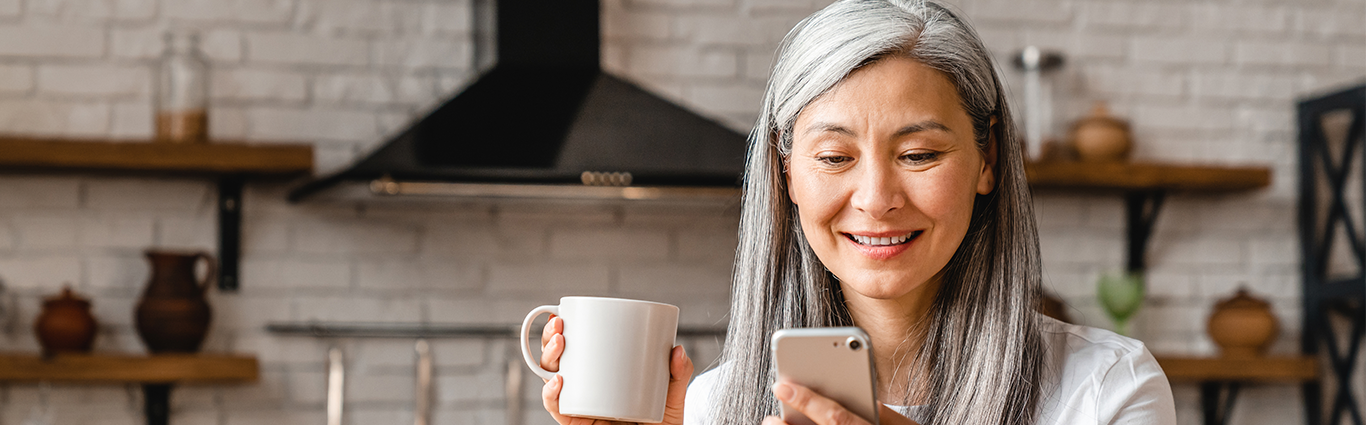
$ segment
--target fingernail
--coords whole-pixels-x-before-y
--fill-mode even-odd
[[[774,383],[773,390],[774,395],[780,400],[785,401],[790,400],[793,395],[793,389],[788,385],[782,382]]]
[[[562,378],[560,375],[556,374],[552,380],[554,387],[559,388],[562,384]]]

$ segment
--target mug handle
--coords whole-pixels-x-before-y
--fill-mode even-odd
[[[529,345],[529,329],[534,319],[543,313],[547,313],[559,315],[559,305],[543,305],[532,310],[526,317],[521,327],[520,335],[521,349],[525,361],[535,374],[546,380],[552,379],[557,373],[547,371],[540,366],[538,362],[532,357]]]

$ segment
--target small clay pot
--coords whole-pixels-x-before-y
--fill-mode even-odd
[[[35,322],[34,331],[45,355],[68,352],[83,353],[90,351],[97,331],[97,324],[91,312],[91,305],[89,301],[73,293],[69,287],[65,287],[60,295],[45,299],[42,311]]]
[[[1127,160],[1132,146],[1132,139],[1129,125],[1126,121],[1110,116],[1108,109],[1104,103],[1098,102],[1092,110],[1090,115],[1079,120],[1074,125],[1071,132],[1071,143],[1079,159],[1085,162],[1119,162]]]
[[[1223,300],[1216,304],[1207,324],[1208,334],[1219,346],[1224,357],[1239,358],[1257,357],[1262,355],[1277,335],[1279,331],[1277,320],[1272,311],[1269,303],[1251,296],[1246,289],[1240,289],[1234,297]]]

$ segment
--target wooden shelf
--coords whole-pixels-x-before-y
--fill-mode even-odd
[[[1318,375],[1318,367],[1315,357],[1268,357],[1239,359],[1211,357],[1178,357],[1156,356],[1157,360],[1170,381],[1175,382],[1243,381],[1250,382],[1300,382],[1314,380]]]
[[[200,354],[143,356],[99,354],[65,354],[47,358],[34,354],[10,354],[0,354],[0,381],[36,381],[102,383],[177,383],[200,382],[253,382],[258,379],[259,369],[257,358],[250,356]]]
[[[250,175],[287,175],[312,173],[313,157],[311,144],[252,144],[217,141],[206,144],[180,144],[154,143],[144,140],[111,141],[106,140],[47,139],[5,137],[0,135],[0,168],[27,171],[58,171],[62,172],[83,171],[219,175],[235,174]]]
[[[1270,184],[1271,172],[1268,167],[1238,167],[1204,166],[1139,163],[1046,162],[1025,164],[1029,183],[1033,188],[1138,191],[1155,191],[1166,190],[1207,192],[1249,190],[1265,187]]]

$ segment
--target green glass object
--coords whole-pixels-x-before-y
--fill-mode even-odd
[[[1098,283],[1098,297],[1102,305],[1116,325],[1115,331],[1122,335],[1128,335],[1128,326],[1130,318],[1138,311],[1143,302],[1145,293],[1144,282],[1142,275],[1137,273],[1123,273],[1119,275],[1106,275],[1101,277]]]

